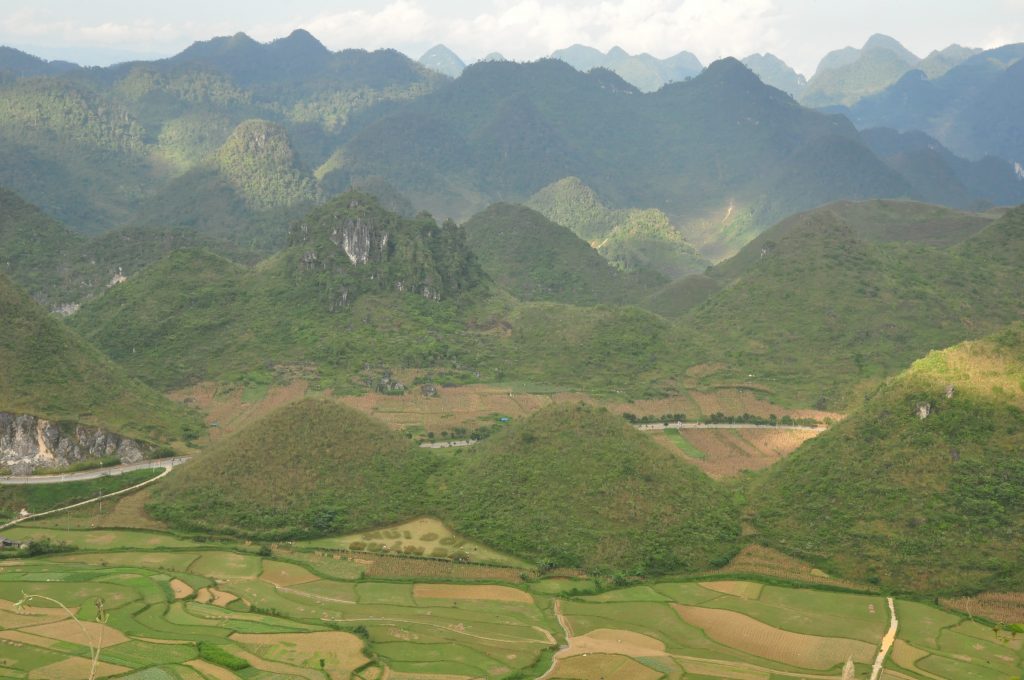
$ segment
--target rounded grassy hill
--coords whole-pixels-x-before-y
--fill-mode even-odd
[[[332,402],[310,399],[286,406],[241,431],[214,444],[196,460],[177,470],[155,490],[150,511],[157,517],[185,529],[266,539],[292,538],[341,533],[381,526],[410,518],[422,501],[422,482],[433,472],[433,456],[416,452],[407,439],[357,411]]]
[[[876,582],[887,588],[931,593],[1021,589],[1024,585],[1024,423],[1024,328],[1019,324],[986,340],[967,342],[942,352],[933,352],[887,384],[843,422],[805,444],[758,483],[751,496],[759,540],[845,577]]]
[[[609,411],[582,405],[559,405],[546,408],[459,455],[440,487],[445,518],[456,530],[499,549],[550,566],[577,567],[596,572],[635,574],[704,569],[731,557],[739,532],[738,515],[725,491],[695,468],[679,460]]]

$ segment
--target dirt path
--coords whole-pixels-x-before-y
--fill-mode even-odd
[[[174,466],[168,463],[164,468],[164,472],[139,484],[117,491],[74,504],[38,513],[26,515],[15,519],[0,526],[0,530],[6,529],[25,521],[32,520],[70,510],[114,497],[130,493],[154,483],[165,476],[170,473]]]
[[[551,676],[554,672],[558,662],[560,653],[571,648],[571,640],[573,636],[573,632],[570,624],[562,612],[560,600],[555,598],[553,608],[556,619],[565,636],[566,643],[559,648],[552,657],[551,667],[542,675],[538,677],[538,680],[545,680]]]
[[[895,609],[893,597],[888,597],[887,600],[891,616],[890,627],[881,642],[880,650],[872,668],[872,673],[869,680],[879,680],[883,669],[884,661],[895,641],[898,627],[898,621]]]

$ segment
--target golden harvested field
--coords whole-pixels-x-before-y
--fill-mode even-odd
[[[701,586],[717,592],[735,596],[745,599],[758,599],[763,588],[762,584],[752,582],[740,581],[713,581],[711,582],[700,582]]]
[[[626,656],[602,654],[592,654],[585,656],[574,656],[559,660],[551,677],[568,680],[602,680],[615,678],[619,679],[642,680],[658,680],[662,674]]]
[[[633,657],[646,657],[663,656],[667,654],[663,642],[649,636],[627,630],[611,629],[596,629],[584,635],[570,638],[568,647],[559,654],[559,658],[588,654],[612,654]]]
[[[698,466],[708,475],[716,479],[732,477],[744,472],[764,469],[795,450],[800,444],[816,435],[817,431],[806,430],[742,429],[683,429],[678,433],[706,456],[702,461],[689,456],[681,457]]]
[[[214,680],[237,680],[238,676],[227,669],[200,659],[196,659],[185,662],[185,665],[190,666],[205,676]]]
[[[446,560],[407,558],[391,555],[367,555],[363,573],[369,578],[413,579],[422,578],[427,580],[441,579],[502,581],[512,583],[521,583],[523,573],[530,573],[535,577],[535,573],[516,568],[458,563]]]
[[[242,645],[266,659],[309,668],[319,668],[319,660],[324,658],[326,670],[334,672],[349,672],[366,663],[368,659],[362,653],[363,641],[355,635],[336,631],[322,632],[274,634],[232,634],[231,639],[235,642]]]
[[[79,623],[70,619],[62,621],[29,627],[22,628],[23,632],[79,645],[88,646],[90,640],[96,640],[102,638],[104,646],[112,646],[129,640],[124,634],[115,628],[97,622],[89,621]],[[86,633],[82,631],[82,626],[86,628]]]
[[[72,657],[62,661],[39,668],[29,672],[28,676],[29,680],[68,680],[72,678],[88,678],[91,665],[90,659],[78,657]],[[125,673],[132,669],[103,662],[97,665],[95,678],[102,678]]]
[[[773,549],[758,545],[747,545],[724,567],[709,573],[718,575],[737,574],[763,575],[792,581],[843,587],[868,591],[876,589],[867,585],[835,578],[803,561],[793,558]]]
[[[850,657],[858,662],[872,663],[875,652],[875,646],[865,642],[843,638],[829,638],[790,632],[769,625],[748,616],[736,612],[673,604],[673,607],[686,622],[702,629],[708,637],[717,642],[752,655],[803,668],[824,670],[843,663]]]
[[[478,600],[512,602],[533,604],[533,598],[530,594],[518,589],[504,586],[433,584],[414,584],[413,595],[415,599]]]
[[[386,546],[388,554],[397,555],[414,551],[418,556],[446,558],[458,551],[466,554],[471,561],[510,566],[520,568],[529,568],[528,564],[455,534],[437,518],[423,517],[402,524],[338,538],[327,538],[296,542],[295,546],[360,551],[367,550],[371,545]]]
[[[32,521],[33,526],[64,529],[121,528],[130,528],[162,531],[168,529],[167,525],[152,518],[145,511],[144,506],[149,501],[151,489],[147,487],[133,493],[85,506],[67,513],[60,513]]]
[[[277,586],[282,586],[286,587],[319,580],[319,578],[302,567],[287,563],[264,559],[263,568],[260,578]]]
[[[973,597],[948,598],[939,600],[940,604],[945,607],[966,613],[972,616],[978,616],[998,623],[1009,624],[1024,624],[1024,593],[1017,592],[1013,593],[983,593]]]
[[[572,391],[536,393],[522,392],[505,385],[481,384],[448,387],[438,386],[438,396],[424,396],[418,386],[411,385],[411,374],[399,376],[411,386],[404,395],[386,395],[374,392],[357,395],[332,396],[328,391],[320,396],[333,399],[377,418],[393,428],[435,433],[441,439],[441,433],[457,427],[472,429],[480,425],[492,423],[496,414],[515,418],[524,417],[552,403],[581,402],[603,406],[618,414],[629,412],[639,416],[661,416],[665,414],[684,413],[691,419],[717,412],[735,415],[746,413],[761,416],[769,415],[839,419],[839,414],[805,409],[789,409],[767,402],[767,391],[738,387],[686,389],[676,396],[630,402],[596,398],[582,392]],[[238,430],[281,407],[305,397],[309,392],[309,382],[300,379],[285,385],[270,386],[259,399],[246,399],[244,388],[207,382],[169,393],[169,398],[198,407],[205,413],[207,424],[217,424],[209,430],[209,441],[215,440]]]
[[[207,424],[216,423],[208,432],[211,441],[235,432],[256,421],[281,407],[304,398],[309,390],[309,383],[304,380],[297,380],[285,385],[271,386],[261,398],[250,401],[245,400],[245,390],[241,387],[226,387],[210,382],[201,383],[179,390],[168,393],[169,398],[198,408],[205,413]]]

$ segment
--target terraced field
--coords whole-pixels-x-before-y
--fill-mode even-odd
[[[662,580],[601,592],[597,580],[567,576],[502,578],[501,566],[446,563],[464,570],[428,576],[446,562],[407,556],[354,553],[315,542],[260,547],[252,544],[199,542],[164,532],[138,529],[70,529],[30,524],[8,532],[16,540],[47,538],[76,545],[76,552],[0,560],[0,678],[86,678],[89,672],[89,645],[103,639],[96,677],[122,677],[137,680],[222,680],[258,678],[331,678],[453,680],[473,678],[556,678],[571,680],[722,678],[764,680],[839,678],[846,659],[855,661],[858,678],[866,678],[890,621],[884,596],[771,585],[722,575],[699,581]],[[899,680],[1003,680],[1021,675],[1024,637],[925,604],[897,600],[900,631],[881,678]],[[737,557],[737,570],[775,565],[792,578],[841,585],[796,563],[753,550]],[[85,631],[49,601],[36,599],[20,610],[15,604],[27,594],[60,600],[85,623]],[[420,520],[409,528],[445,530],[433,520]],[[388,576],[373,575],[377,559],[387,563]],[[99,604],[107,615],[97,622]]]

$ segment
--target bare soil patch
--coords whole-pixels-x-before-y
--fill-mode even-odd
[[[299,566],[287,563],[273,561],[264,559],[263,568],[260,578],[277,586],[287,587],[319,580],[319,578],[307,570]]]
[[[649,657],[666,655],[665,646],[660,640],[638,633],[625,630],[611,629],[596,629],[585,635],[571,638],[569,642],[569,647],[559,653],[559,658],[584,654],[615,654],[632,657]]]
[[[368,659],[362,653],[363,641],[355,635],[336,631],[323,632],[272,634],[235,634],[230,637],[235,642],[245,646],[266,659],[287,663],[294,666],[319,667],[319,659],[323,658],[327,671],[351,671],[366,663]]]
[[[702,582],[700,585],[705,588],[718,592],[746,599],[758,599],[763,588],[762,584],[752,582],[736,581],[713,581],[711,582]]]
[[[80,657],[71,657],[62,661],[39,668],[29,672],[28,676],[29,680],[68,680],[72,678],[88,678],[92,660]],[[100,662],[97,666],[95,677],[100,678],[116,675],[128,672],[129,668],[104,662]]]
[[[533,605],[533,599],[530,594],[518,589],[504,586],[469,585],[431,584],[415,584],[413,591],[414,598],[434,599],[483,600],[524,603]]]
[[[191,586],[179,579],[172,579],[169,584],[176,599],[183,599],[189,597],[195,592]]]
[[[845,662],[848,657],[863,663],[870,663],[874,660],[875,646],[865,642],[850,639],[821,637],[790,632],[769,625],[748,616],[735,612],[673,604],[672,606],[687,623],[699,627],[714,641],[752,655],[803,668],[824,670]]]
[[[195,600],[200,604],[210,604],[221,607],[225,607],[232,602],[238,599],[238,596],[231,593],[225,592],[212,587],[198,589]]]
[[[101,639],[104,647],[112,646],[129,640],[124,634],[115,628],[96,622],[82,622],[88,633],[88,639],[78,623],[72,620],[65,620],[58,622],[40,625],[22,629],[24,632],[63,641],[86,646]]]
[[[184,663],[189,666],[195,669],[205,676],[219,680],[238,680],[239,676],[225,668],[216,665],[200,659],[195,659]]]
[[[602,680],[614,678],[618,679],[641,680],[657,680],[664,675],[626,656],[602,654],[591,654],[586,656],[576,656],[559,659],[550,677],[568,680]]]

